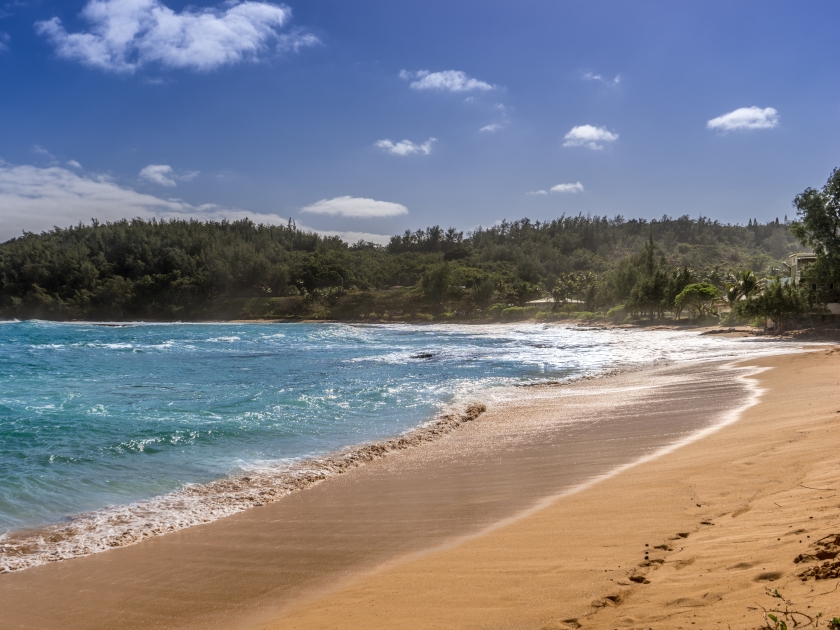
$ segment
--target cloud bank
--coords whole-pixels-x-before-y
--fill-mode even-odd
[[[454,92],[483,91],[493,90],[495,86],[469,76],[462,71],[450,70],[435,72],[431,72],[427,70],[411,71],[401,70],[399,75],[402,79],[408,80],[415,79],[408,85],[414,90],[433,90]]]
[[[390,241],[392,235],[386,235],[374,233],[355,231],[346,231],[324,230],[317,229],[297,223],[297,228],[307,232],[315,232],[323,236],[336,236],[348,244],[353,245],[361,241],[374,243],[380,245],[387,245]]]
[[[374,200],[369,198],[359,198],[348,196],[343,196],[330,199],[324,199],[301,209],[301,212],[307,213],[356,218],[384,218],[408,214],[408,209],[401,204]]]
[[[313,35],[279,32],[291,20],[291,11],[288,7],[267,2],[226,2],[219,8],[189,8],[177,13],[158,0],[90,0],[80,14],[90,24],[87,31],[69,34],[57,17],[36,23],[36,30],[52,42],[59,56],[92,67],[111,72],[132,73],[146,65],[156,63],[168,68],[208,71],[246,60],[256,60],[268,47],[269,42],[275,41],[281,49],[296,50],[301,46],[319,43]]]
[[[415,154],[420,154],[429,155],[432,151],[432,144],[438,140],[432,137],[422,144],[416,144],[408,140],[403,140],[395,143],[388,139],[380,140],[375,143],[376,147],[390,154],[404,156]]]
[[[39,232],[51,229],[55,226],[65,227],[96,218],[102,221],[113,221],[125,218],[164,219],[235,220],[247,217],[258,223],[285,224],[288,219],[271,214],[250,213],[240,209],[219,207],[213,204],[195,206],[178,199],[164,199],[151,195],[143,194],[122,186],[105,177],[87,177],[62,167],[54,166],[44,168],[27,165],[16,166],[0,161],[0,240],[4,241],[21,235],[23,231]]]
[[[597,127],[590,125],[574,126],[564,137],[564,147],[585,147],[594,150],[599,150],[603,149],[606,143],[611,143],[618,139],[618,134],[614,134],[603,127]]]
[[[569,183],[559,184],[550,188],[551,192],[566,193],[579,193],[584,191],[584,186],[579,182],[574,183]]]
[[[707,122],[707,128],[720,131],[730,131],[775,128],[778,124],[778,111],[770,107],[762,109],[756,106],[739,108],[731,112],[712,119]]]

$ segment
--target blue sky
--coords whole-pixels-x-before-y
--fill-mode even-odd
[[[436,2],[378,2],[322,0],[289,3],[152,0],[0,0],[0,239],[82,221],[128,217],[243,217],[274,223],[289,220],[320,231],[383,241],[386,235],[435,224],[467,230],[506,218],[541,220],[577,213],[646,218],[700,214],[731,223],[792,216],[791,199],[806,186],[820,186],[840,160],[839,4],[835,2]]]

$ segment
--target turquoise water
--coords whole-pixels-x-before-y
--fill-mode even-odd
[[[201,484],[227,476],[324,454],[346,446],[399,434],[429,419],[455,401],[491,397],[494,388],[546,380],[561,380],[659,361],[712,359],[770,350],[776,345],[717,338],[682,332],[578,328],[529,324],[508,326],[291,324],[74,324],[32,321],[0,323],[0,533],[65,521],[73,515],[173,493],[188,484]]]

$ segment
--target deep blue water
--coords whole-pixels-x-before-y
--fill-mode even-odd
[[[0,323],[0,532],[59,521],[76,513],[152,497],[178,489],[185,483],[202,483],[257,466],[329,452],[348,445],[400,433],[428,419],[453,400],[486,395],[489,388],[527,382],[564,379],[652,361],[736,356],[760,348],[743,342],[670,331],[596,330],[527,324],[516,326],[395,326],[327,324],[152,324],[106,325],[29,322]]]

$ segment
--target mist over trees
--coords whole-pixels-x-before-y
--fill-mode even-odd
[[[386,247],[360,242],[354,245],[287,226],[256,225],[248,220],[221,222],[127,220],[78,226],[22,236],[0,245],[0,315],[6,317],[64,319],[132,319],[317,318],[402,320],[497,317],[507,308],[519,308],[532,299],[552,296],[556,305],[579,303],[581,308],[606,311],[619,305],[628,312],[652,317],[693,308],[686,297],[677,306],[677,298],[690,284],[705,283],[725,292],[728,275],[749,269],[761,274],[798,248],[785,222],[761,223],[751,220],[747,226],[722,224],[706,218],[666,217],[652,221],[599,217],[563,217],[548,222],[508,221],[467,234],[438,226],[394,236]]]

